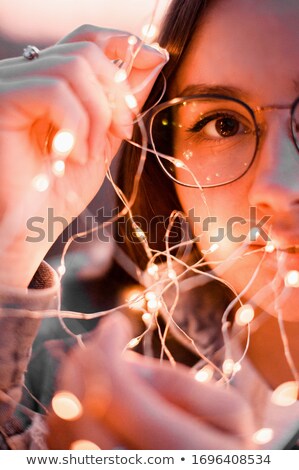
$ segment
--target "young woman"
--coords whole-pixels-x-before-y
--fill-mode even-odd
[[[299,331],[297,275],[298,265],[299,169],[298,102],[298,31],[299,9],[297,1],[259,0],[188,1],[173,0],[158,42],[170,53],[170,61],[163,49],[143,46],[135,59],[127,81],[114,80],[118,70],[112,60],[127,62],[128,48],[136,46],[129,34],[84,27],[76,31],[29,63],[22,58],[3,62],[1,66],[1,171],[2,261],[3,305],[12,310],[0,319],[10,341],[1,343],[4,377],[1,385],[3,401],[3,446],[40,446],[41,429],[49,429],[48,445],[53,448],[74,448],[79,441],[90,441],[102,448],[176,449],[253,448],[257,445],[283,448],[295,433],[299,415],[297,399],[299,351],[297,338]],[[171,219],[172,210],[185,211],[195,243],[191,254],[187,238],[179,239],[182,247],[174,251],[175,241],[167,230],[154,237],[153,225],[147,225],[141,233],[134,224],[132,232],[139,234],[139,244],[128,242],[130,255],[145,272],[142,278],[147,290],[166,285],[165,276],[172,278],[172,288],[154,298],[162,303],[151,309],[163,311],[164,331],[159,322],[157,330],[171,365],[136,355],[121,355],[123,348],[134,335],[121,315],[108,318],[86,343],[86,349],[75,348],[63,362],[56,388],[72,393],[80,400],[77,418],[70,422],[54,414],[42,422],[35,417],[26,431],[18,437],[12,414],[19,398],[22,376],[31,343],[38,327],[36,320],[12,314],[17,310],[45,310],[54,307],[58,289],[54,274],[41,261],[49,248],[49,242],[26,244],[26,220],[33,214],[42,218],[46,230],[48,206],[68,220],[81,212],[100,186],[106,170],[122,139],[131,139],[134,112],[142,107],[162,67],[167,87],[160,103],[164,81],[159,77],[143,109],[149,127],[150,147],[132,213],[148,223],[156,216]],[[75,146],[66,161],[64,177],[55,177],[37,201],[36,190],[49,166],[49,127],[53,131],[69,128],[76,137]],[[214,383],[198,383],[185,365],[174,367],[174,356],[163,335],[171,327],[171,335],[178,337],[194,355],[193,360],[181,360],[198,369],[199,350],[207,353],[199,367],[209,364],[224,387],[216,387]],[[141,151],[133,149],[141,143],[133,133],[134,144],[125,144],[120,172],[121,184],[127,199],[133,198]],[[12,225],[11,213],[18,216],[9,239],[4,235]],[[248,345],[248,325],[254,312],[256,316]],[[81,189],[79,198],[75,185],[79,180]],[[24,291],[31,281],[30,287],[44,289]],[[184,265],[187,257],[192,270]],[[184,245],[188,256],[181,256]]]

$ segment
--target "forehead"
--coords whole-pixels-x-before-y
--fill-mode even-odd
[[[244,97],[249,96],[253,101],[262,100],[262,104],[286,100],[292,100],[298,95],[299,90],[295,91],[295,81],[299,87],[299,0],[217,0],[212,2],[202,22],[195,33],[182,62],[176,78],[175,93],[180,94],[188,85],[205,83],[209,85],[228,86],[244,89]]]

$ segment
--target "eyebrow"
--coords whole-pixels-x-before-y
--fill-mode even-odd
[[[216,85],[209,85],[205,83],[199,84],[193,84],[189,85],[182,90],[176,97],[190,96],[198,94],[218,94],[230,97],[234,97],[240,99],[249,99],[249,95],[244,91],[237,87],[232,86]]]

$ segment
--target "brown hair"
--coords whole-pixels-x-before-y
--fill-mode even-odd
[[[165,224],[158,221],[166,221],[173,210],[182,210],[173,184],[170,178],[166,176],[154,157],[151,153],[147,158],[139,186],[138,194],[132,212],[146,234],[151,248],[164,251]],[[207,0],[173,0],[165,16],[158,41],[161,46],[167,49],[171,58],[162,71],[168,85],[162,101],[168,100],[167,91],[170,87],[180,63],[181,59],[189,44],[196,28],[203,16],[208,4]],[[140,158],[140,151],[129,144],[124,143],[118,178],[118,183],[126,195],[130,196],[133,186],[134,178]],[[118,223],[118,231],[127,242],[125,248],[134,262],[143,270],[148,260],[141,244],[130,231],[131,224]],[[163,85],[161,76],[156,82],[143,109],[150,109],[159,99]],[[173,240],[179,240],[181,236],[181,229],[177,225],[172,234]],[[139,129],[135,129],[133,140],[138,140]],[[154,233],[149,233],[149,227],[154,227]],[[156,224],[149,223],[154,220],[158,223]]]

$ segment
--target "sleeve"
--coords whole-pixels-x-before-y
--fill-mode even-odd
[[[42,262],[28,289],[18,289],[0,286],[0,449],[17,449],[39,448],[38,444],[32,443],[33,435],[37,436],[36,440],[40,440],[38,430],[43,427],[41,416],[32,420],[31,431],[24,429],[15,417],[15,411],[21,399],[25,373],[29,362],[32,344],[39,327],[40,319],[34,317],[33,312],[41,312],[46,310],[58,308],[59,290],[59,280],[55,271],[46,263]]]

